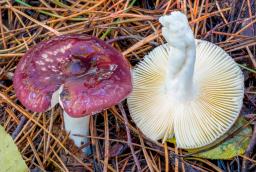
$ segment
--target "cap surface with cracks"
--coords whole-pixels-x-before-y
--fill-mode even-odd
[[[66,112],[73,117],[79,117],[95,113],[118,103],[126,97],[130,92],[132,88],[130,70],[130,66],[127,60],[115,49],[101,40],[94,37],[83,35],[63,35],[51,39],[47,41],[43,41],[32,48],[24,55],[17,66],[14,76],[14,87],[17,97],[26,108],[36,112],[42,112],[56,104],[51,104],[53,95],[59,89],[59,96],[60,102]]]
[[[244,90],[242,73],[239,67],[234,61],[224,50],[210,42],[194,39],[192,31],[185,15],[179,12],[174,12],[167,16],[160,17],[160,22],[163,26],[162,33],[168,44],[161,45],[152,50],[133,70],[133,90],[131,94],[128,98],[128,105],[132,119],[147,137],[156,140],[162,139],[164,141],[168,138],[175,136],[176,140],[177,146],[181,148],[195,148],[205,146],[212,143],[218,138],[228,131],[234,123],[239,115],[242,104]]]

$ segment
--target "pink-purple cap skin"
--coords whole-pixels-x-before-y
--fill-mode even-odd
[[[23,57],[18,64],[14,76],[14,87],[17,97],[24,106],[30,110],[36,112],[45,112],[51,105],[52,94],[63,84],[63,89],[60,95],[60,101],[65,111],[72,117],[80,117],[92,114],[101,111],[114,105],[125,99],[132,89],[131,72],[130,66],[127,60],[115,49],[101,40],[97,38],[84,35],[64,35],[40,43],[30,49]]]

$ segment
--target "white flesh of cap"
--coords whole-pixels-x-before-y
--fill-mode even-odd
[[[59,103],[60,99],[60,93],[61,93],[63,89],[63,85],[61,85],[52,95],[51,101],[51,105],[49,109],[48,110],[52,109],[53,107]]]

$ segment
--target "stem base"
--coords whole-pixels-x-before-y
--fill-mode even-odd
[[[71,138],[74,142],[76,146],[80,147],[89,141],[87,137],[89,133],[89,124],[90,116],[87,116],[79,118],[74,118],[70,116],[64,111],[63,116],[64,118],[65,130],[70,133],[70,140]],[[91,153],[91,149],[88,147],[82,149],[87,155]]]

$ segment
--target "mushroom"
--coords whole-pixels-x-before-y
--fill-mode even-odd
[[[64,110],[64,121],[66,131],[70,132],[70,137],[78,147],[87,142],[89,116],[117,104],[124,99],[132,90],[130,65],[126,59],[115,49],[101,40],[91,36],[78,35],[66,35],[55,37],[47,41],[43,41],[32,48],[27,52],[19,62],[15,71],[14,78],[14,87],[17,97],[24,106],[28,109],[35,112],[44,112],[50,109],[59,103]]]
[[[243,75],[240,69],[233,59],[221,48],[214,44],[203,40],[194,39],[193,33],[190,27],[186,16],[180,12],[173,12],[169,15],[160,17],[159,21],[163,25],[162,33],[167,43],[159,46],[152,50],[133,70],[133,90],[131,94],[128,98],[128,105],[132,119],[144,134],[147,137],[155,141],[160,139],[164,142],[167,138],[171,138],[175,136],[177,147],[186,149],[202,147],[212,143],[228,131],[238,118],[242,103],[244,91],[243,80]]]

